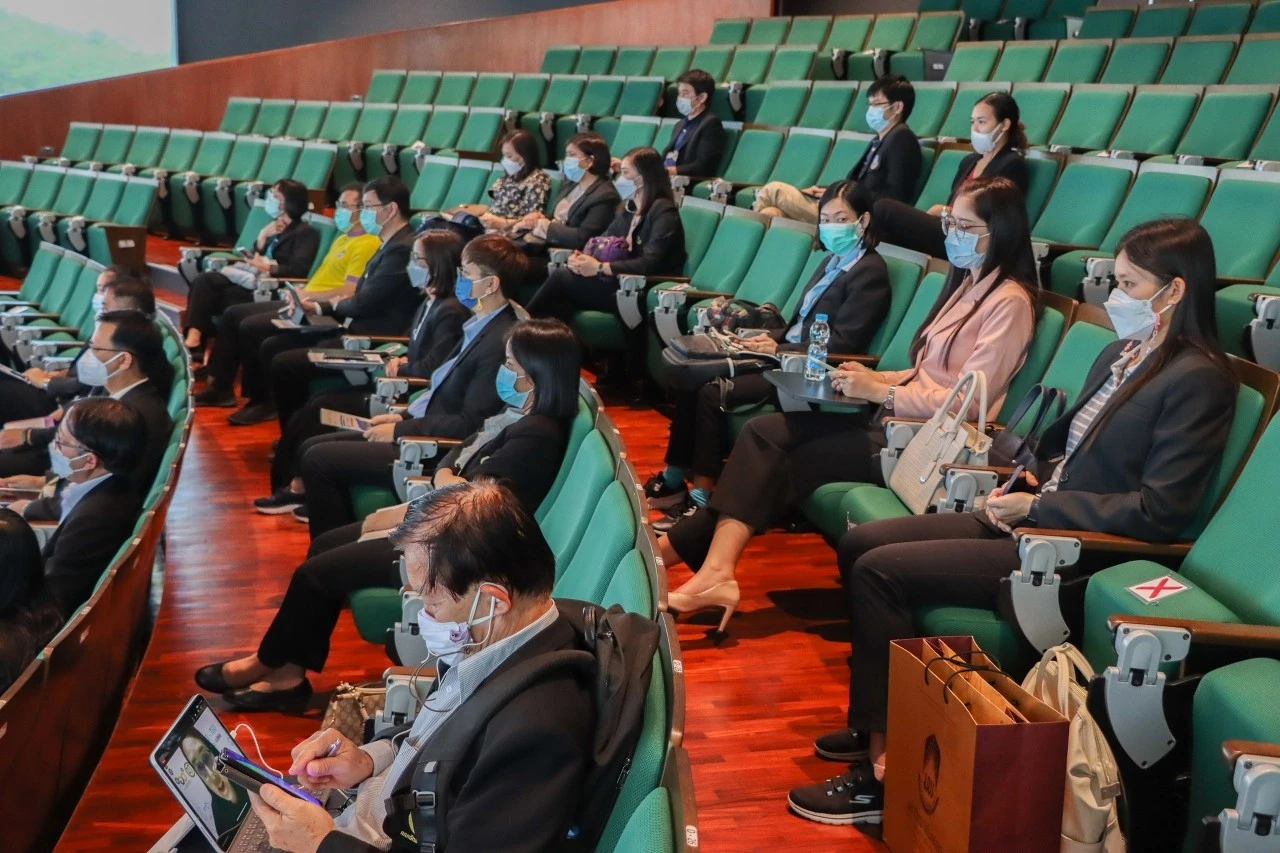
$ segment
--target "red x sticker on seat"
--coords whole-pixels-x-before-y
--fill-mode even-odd
[[[1190,587],[1169,575],[1138,584],[1126,589],[1145,603],[1152,604],[1186,590]]]

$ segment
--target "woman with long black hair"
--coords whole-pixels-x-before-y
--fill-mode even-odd
[[[0,694],[5,691],[57,632],[63,621],[57,605],[46,589],[39,542],[30,525],[18,514],[6,508],[0,508],[0,593]]]

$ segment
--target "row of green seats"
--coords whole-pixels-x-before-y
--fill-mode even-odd
[[[199,272],[215,271],[230,263],[240,260],[239,249],[251,250],[256,244],[258,235],[271,219],[266,213],[264,199],[258,198],[248,207],[244,222],[230,249],[223,251],[204,246],[183,246],[180,250],[180,258],[177,268],[181,276],[190,284]],[[302,219],[319,233],[320,238],[315,257],[307,277],[316,273],[337,234],[337,229],[333,219],[316,212],[308,212]],[[271,288],[275,280],[267,279],[258,283],[263,299],[274,298]]]
[[[0,298],[0,308],[5,312],[0,324],[0,336],[8,348],[29,362],[36,353],[36,342],[47,341],[65,344],[86,339],[92,332],[96,318],[92,303],[97,279],[106,266],[74,252],[46,243],[36,252],[18,293]]]
[[[120,245],[141,246],[145,238],[145,230],[158,190],[158,182],[152,177],[75,169],[13,161],[0,161],[0,259],[0,267],[12,274],[20,273],[34,257],[40,246],[51,243],[88,254],[97,262],[106,265],[126,260]]]
[[[1148,6],[1106,6],[1085,10],[1079,33],[1079,38],[1172,37],[1187,35],[1230,35],[1280,33],[1280,0],[1270,0],[1256,5],[1246,2],[1202,3],[1161,3]]]

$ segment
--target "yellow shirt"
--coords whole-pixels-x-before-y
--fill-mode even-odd
[[[354,237],[341,233],[336,236],[320,266],[307,284],[307,289],[314,291],[328,291],[337,289],[344,285],[348,277],[359,278],[363,273],[368,262],[380,247],[380,240],[375,236],[364,234]]]

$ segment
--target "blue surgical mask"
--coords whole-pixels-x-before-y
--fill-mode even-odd
[[[619,177],[614,183],[619,196],[624,200],[634,197],[638,188],[636,182],[624,177]]]
[[[692,99],[680,97],[676,101],[676,108],[680,115],[683,116],[688,117],[693,108]]]
[[[352,212],[348,209],[343,207],[339,207],[335,210],[334,219],[335,226],[339,232],[344,233],[348,232],[351,228],[353,224],[353,219]]]
[[[412,286],[417,289],[424,289],[430,281],[430,269],[416,261],[411,261],[407,268],[408,276]]]
[[[866,122],[873,132],[878,133],[884,129],[889,123],[885,115],[886,108],[882,107],[868,107],[866,114]]]
[[[271,219],[276,219],[282,214],[282,206],[278,198],[273,193],[267,195],[264,201],[264,210]]]
[[[575,183],[581,180],[584,176],[585,172],[579,159],[574,157],[566,157],[563,162],[562,167],[562,171],[565,179]]]
[[[470,279],[462,275],[458,275],[455,284],[455,296],[462,305],[473,311],[478,304],[479,300],[472,295],[475,283]]]
[[[92,298],[92,310],[95,316],[103,313],[105,305],[105,294],[101,292],[96,292]]]
[[[524,165],[508,157],[501,158],[501,165],[505,173],[510,176],[514,176],[522,170]]]
[[[964,233],[953,229],[946,232],[944,242],[948,259],[955,267],[976,272],[981,268],[987,253],[977,251],[977,245],[981,236],[973,233]]]
[[[371,235],[376,236],[380,234],[383,226],[377,220],[377,213],[376,209],[365,208],[360,211],[359,220],[362,230]]]
[[[51,443],[48,447],[51,471],[58,477],[64,479],[68,478],[77,472],[72,468],[72,463],[89,455],[90,454],[81,454],[73,458],[69,458],[63,454],[55,443]]]
[[[862,239],[862,235],[856,223],[822,223],[818,227],[820,241],[827,250],[839,257],[843,257],[855,249]]]
[[[499,366],[495,383],[498,396],[508,405],[522,411],[530,395],[531,391],[519,392],[515,386],[520,376],[504,364]]]

